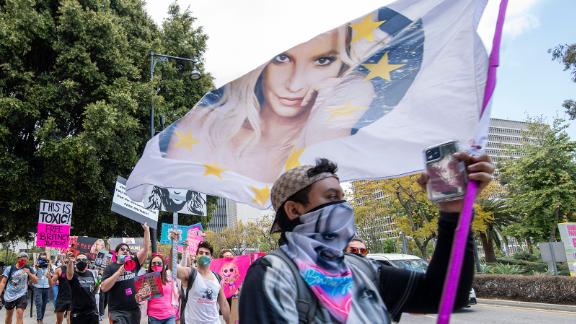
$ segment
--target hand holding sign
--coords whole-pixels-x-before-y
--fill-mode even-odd
[[[169,232],[169,236],[170,240],[175,241],[180,241],[180,236],[182,232],[179,230],[170,229]]]

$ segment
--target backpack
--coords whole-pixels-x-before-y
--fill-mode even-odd
[[[191,289],[196,278],[198,272],[195,268],[191,268],[191,270],[190,274],[188,278],[188,284],[185,291],[181,286],[180,291],[181,300],[180,309],[180,323],[182,324],[186,324],[185,319],[185,310],[187,303],[189,292]],[[221,279],[220,275],[213,271],[212,272],[215,276],[218,282],[220,283]]]
[[[297,297],[296,298],[296,306],[298,314],[298,323],[315,323],[315,317],[318,306],[318,301],[315,297],[306,283],[301,276],[299,270],[295,264],[281,249],[278,249],[269,254],[276,256],[289,266],[290,269],[296,282]],[[378,277],[376,272],[369,262],[358,256],[351,254],[346,254],[345,259],[349,265],[351,264],[362,270],[363,273],[367,275],[372,282],[376,284],[378,281]]]

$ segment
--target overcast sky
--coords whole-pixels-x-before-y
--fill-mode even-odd
[[[202,26],[209,37],[204,67],[215,77],[216,86],[222,85],[246,73],[282,51],[391,2],[387,0],[293,0],[289,1],[257,0],[178,0],[182,9],[189,8],[197,19],[198,26]],[[576,98],[576,84],[570,81],[570,73],[562,71],[562,65],[551,61],[547,50],[560,43],[576,42],[576,28],[566,28],[576,10],[576,0],[510,0],[501,53],[502,57],[497,87],[493,101],[493,117],[523,120],[529,115],[544,115],[551,119],[555,115],[564,117],[561,104],[564,99]],[[489,51],[500,0],[490,0],[479,27],[479,32]],[[165,17],[170,0],[147,0],[146,10],[159,26]],[[572,126],[569,132],[575,139],[576,127]]]

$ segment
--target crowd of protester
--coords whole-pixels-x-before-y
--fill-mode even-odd
[[[253,261],[239,290],[237,319],[242,323],[314,323],[318,322],[357,323],[388,323],[399,320],[402,312],[433,313],[437,311],[449,258],[452,241],[462,204],[461,200],[440,202],[437,244],[427,272],[423,273],[379,265],[366,258],[368,251],[363,241],[356,237],[352,207],[344,200],[344,193],[336,174],[337,166],[324,158],[314,166],[302,166],[287,171],[272,185],[271,198],[276,215],[271,231],[280,233],[279,249]],[[144,245],[137,251],[132,251],[128,244],[121,243],[114,247],[114,257],[104,269],[98,269],[85,254],[79,253],[72,247],[53,260],[44,253],[30,266],[28,253],[20,252],[16,263],[4,268],[0,285],[3,305],[6,309],[6,324],[11,324],[15,312],[17,324],[23,324],[24,311],[28,304],[27,292],[30,283],[33,287],[37,321],[42,324],[49,298],[51,287],[58,287],[53,293],[57,324],[100,324],[108,306],[107,321],[116,324],[140,324],[144,314],[149,324],[199,323],[212,324],[231,321],[231,299],[227,300],[218,275],[209,269],[215,252],[208,241],[199,243],[195,256],[190,257],[186,248],[174,274],[170,256],[150,253],[150,228],[143,224]],[[455,156],[468,164],[468,178],[478,181],[480,191],[491,181],[494,168],[487,156],[473,157],[462,153]],[[456,299],[456,307],[466,306],[474,272],[472,242],[469,238]],[[159,278],[162,293],[155,295],[151,287],[137,288],[137,277],[148,272]],[[181,233],[175,230],[168,235],[173,242],[179,242]],[[229,249],[219,252],[220,258],[233,256]],[[424,186],[427,180],[424,174],[419,181]]]

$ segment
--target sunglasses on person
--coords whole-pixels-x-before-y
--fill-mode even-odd
[[[351,247],[349,249],[350,253],[355,254],[360,254],[364,256],[366,256],[368,254],[368,250],[367,248],[363,248]]]
[[[86,262],[89,260],[86,258],[78,258],[77,257],[76,262],[81,262],[82,261]]]
[[[155,262],[151,262],[151,265],[161,266],[164,264],[160,261],[153,261]]]
[[[131,250],[127,247],[123,246],[124,247],[120,247],[119,251],[125,251],[129,252]]]

